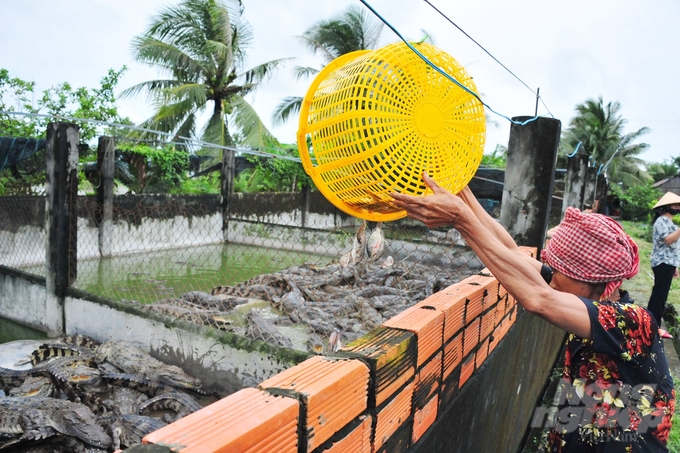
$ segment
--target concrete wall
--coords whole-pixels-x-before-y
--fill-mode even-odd
[[[155,357],[168,363],[180,366],[203,380],[205,386],[226,394],[254,385],[306,359],[308,354],[293,350],[277,348],[263,342],[235,336],[229,332],[217,331],[144,312],[131,305],[102,299],[69,287],[63,306],[64,330],[67,335],[79,333],[90,336],[100,341],[117,340],[138,342]],[[51,332],[54,316],[62,316],[60,307],[54,299],[46,296],[45,279],[0,266],[0,313],[3,317],[46,332]]]
[[[178,248],[220,243],[224,241],[222,214],[218,195],[175,196],[171,195],[131,195],[114,197],[113,220],[106,228],[106,247],[112,256],[173,248]],[[227,240],[234,243],[263,245],[263,237],[270,239],[271,247],[336,255],[346,246],[347,237],[334,237],[330,231],[355,226],[355,220],[335,208],[318,193],[312,192],[305,221],[306,227],[302,228],[302,199],[299,193],[234,194]],[[0,264],[14,268],[45,263],[45,197],[0,197]],[[100,231],[95,220],[95,213],[98,208],[95,197],[81,196],[78,200],[78,240],[77,255],[79,259],[100,257]],[[331,242],[329,250],[318,250],[318,243]]]

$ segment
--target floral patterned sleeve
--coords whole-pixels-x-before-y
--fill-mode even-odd
[[[658,336],[658,328],[654,319],[649,312],[643,307],[631,304],[622,304],[615,302],[600,302],[583,299],[588,309],[591,321],[591,329],[593,341],[593,347],[596,352],[607,354],[613,357],[618,357],[623,361],[641,364],[649,358],[655,348],[655,336]]]
[[[660,217],[653,225],[653,239],[661,244],[667,236],[676,230],[677,228],[672,221],[664,217]]]

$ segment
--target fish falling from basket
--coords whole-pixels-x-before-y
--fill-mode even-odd
[[[304,168],[324,196],[339,209],[361,219],[380,222],[400,219],[407,214],[393,205],[391,192],[425,195],[428,189],[421,180],[425,170],[442,186],[455,194],[468,183],[476,171],[483,153],[486,129],[483,103],[474,95],[476,87],[472,79],[458,62],[440,49],[426,43],[414,44],[418,51],[435,65],[464,86],[467,90],[445,77],[424,61],[404,43],[397,43],[372,51],[358,51],[339,57],[324,68],[316,77],[303,100],[297,139]]]

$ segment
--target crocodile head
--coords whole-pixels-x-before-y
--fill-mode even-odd
[[[158,381],[167,385],[189,389],[199,389],[202,384],[200,380],[187,374],[179,367],[172,365],[166,365],[156,371]]]
[[[69,409],[62,412],[62,416],[64,424],[63,428],[66,434],[72,435],[93,446],[99,448],[109,448],[112,444],[112,439],[96,422],[95,416],[90,409],[85,406],[73,404]]]
[[[101,373],[96,367],[94,363],[88,359],[84,360],[65,357],[64,358],[56,359],[49,365],[48,370],[50,373],[62,381],[81,386],[95,386],[101,382]]]
[[[45,376],[29,376],[22,384],[21,386],[10,389],[9,395],[13,397],[48,397],[52,396],[54,390],[54,386],[51,379]]]

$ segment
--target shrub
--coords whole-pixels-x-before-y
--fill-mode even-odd
[[[650,221],[652,213],[652,207],[658,200],[661,195],[660,191],[649,184],[633,186],[627,189],[620,195],[621,207],[621,218],[624,220]]]

